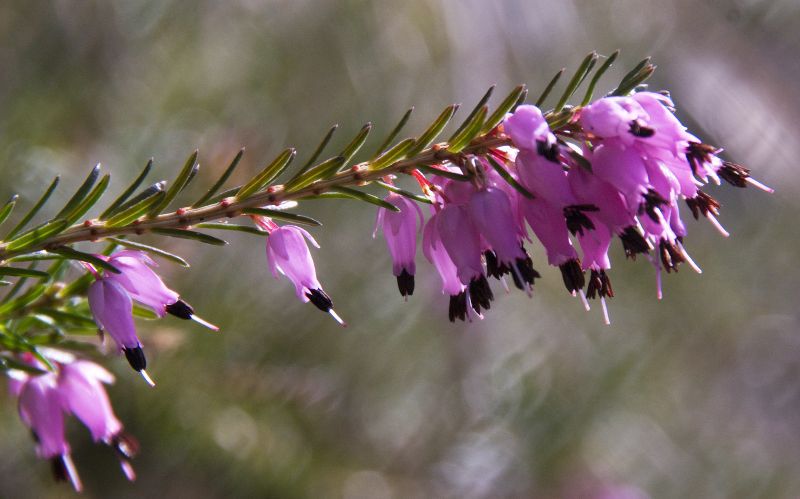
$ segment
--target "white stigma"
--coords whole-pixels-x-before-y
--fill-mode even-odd
[[[601,295],[600,300],[603,314],[604,318],[604,322],[607,326],[611,324],[608,311],[607,304],[604,297],[602,296]]]
[[[70,454],[65,454],[61,456],[61,458],[63,463],[69,480],[76,492],[82,492],[83,487],[81,481],[74,464],[71,458]]]
[[[501,276],[500,279],[500,281],[504,289],[506,294],[510,294],[510,290],[507,282],[505,278],[505,276]]]
[[[132,466],[127,460],[121,459],[120,464],[122,470],[126,477],[130,481],[136,481],[136,475],[135,471]]]
[[[138,372],[140,373],[140,374],[150,387],[155,387],[155,383],[146,371],[144,369]]]
[[[331,309],[328,310],[328,313],[343,327],[347,327],[347,325],[343,320],[335,311],[332,307]]]
[[[702,269],[696,264],[680,242],[676,240],[676,244],[680,250],[681,254],[686,260],[686,261],[695,272],[702,275]]]
[[[194,321],[203,326],[215,332],[219,332],[219,327],[203,319],[196,315],[192,314],[188,317],[193,321]]]
[[[589,303],[583,290],[584,289],[579,289],[578,292],[578,296],[579,296],[584,307],[587,312],[591,310],[590,304]]]
[[[745,181],[754,187],[771,194],[772,193],[774,193],[774,189],[769,187],[762,183],[749,177],[748,176],[745,180]]]
[[[714,215],[710,211],[705,215],[709,221],[723,237],[729,237],[730,233],[725,229]]]

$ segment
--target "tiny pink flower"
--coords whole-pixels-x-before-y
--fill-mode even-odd
[[[309,301],[321,310],[332,315],[341,325],[345,324],[333,309],[333,304],[330,298],[323,290],[317,278],[315,266],[306,242],[306,239],[319,249],[319,246],[315,239],[305,230],[297,226],[287,225],[279,227],[270,225],[270,233],[267,239],[267,251],[268,263],[272,273],[275,278],[282,274],[288,278],[295,287],[297,297],[304,303]]]
[[[125,355],[132,368],[141,373],[147,382],[152,384],[145,370],[147,362],[136,332],[132,312],[133,303],[130,295],[117,281],[104,278],[100,278],[91,284],[88,290],[88,302],[90,310],[99,328],[110,336]]]
[[[391,193],[384,199],[401,210],[396,212],[382,208],[378,209],[375,231],[381,226],[393,263],[393,274],[397,279],[398,287],[402,296],[413,295],[414,287],[414,278],[416,267],[415,263],[418,227],[417,220],[419,220],[420,227],[423,221],[422,211],[416,203],[405,197],[395,193]]]
[[[168,313],[185,320],[192,320],[217,332],[219,328],[196,315],[193,308],[186,302],[180,298],[178,293],[168,288],[152,268],[158,266],[146,252],[134,250],[122,250],[116,252],[106,259],[120,271],[120,273],[106,273],[105,279],[117,282],[124,288],[133,300],[149,308],[159,317],[163,317]]]

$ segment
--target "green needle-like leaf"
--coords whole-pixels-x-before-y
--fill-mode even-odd
[[[37,278],[48,278],[51,276],[47,272],[31,269],[20,268],[12,267],[0,267],[0,276],[15,276]]]
[[[611,92],[611,95],[616,96],[621,96],[630,94],[636,87],[648,79],[652,75],[656,68],[657,67],[649,63],[650,58],[647,58],[642,61],[622,79],[621,83],[615,90]]]
[[[389,135],[385,139],[379,148],[377,149],[375,154],[372,159],[374,160],[385,152],[389,146],[396,138],[407,123],[414,109],[415,108],[411,107],[406,112],[398,123]]]
[[[558,103],[554,109],[554,113],[563,109],[569,99],[575,92],[595,65],[599,56],[595,51],[586,56],[568,84]]]
[[[19,196],[15,194],[6,203],[0,210],[0,225],[4,222],[12,212],[15,206],[17,200]]]
[[[6,235],[5,240],[8,240],[12,238],[27,225],[30,220],[34,217],[50,197],[60,181],[60,176],[56,176],[50,185],[42,196],[17,225]]]
[[[375,171],[381,170],[406,157],[408,152],[413,146],[416,140],[412,138],[407,138],[385,152],[368,165],[368,169]]]
[[[322,223],[310,217],[302,215],[266,208],[248,208],[243,210],[243,214],[263,216],[277,219],[289,222],[313,226],[321,226]]]
[[[18,297],[11,300],[7,301],[2,305],[0,305],[0,316],[4,316],[12,312],[24,307],[38,298],[44,293],[48,286],[45,282],[31,287],[24,293]]]
[[[91,171],[81,186],[77,190],[75,193],[59,212],[55,215],[54,219],[59,219],[61,218],[68,219],[71,212],[80,205],[91,189],[99,176],[100,172],[100,164],[97,164]]]
[[[465,119],[448,140],[449,143],[453,143],[456,139],[466,128],[472,124],[473,120],[487,103],[495,88],[493,84],[487,91]]]
[[[228,245],[227,241],[211,236],[207,234],[183,229],[162,228],[152,229],[153,233],[179,238],[194,240],[200,242],[213,245]]]
[[[615,50],[606,60],[595,73],[587,88],[584,98],[581,103],[581,106],[586,106],[591,102],[597,83],[604,74],[613,64],[620,54],[620,50]]]
[[[230,164],[212,187],[197,201],[191,206],[195,208],[203,205],[214,196],[231,175],[239,163],[246,149],[242,148],[234,158]]]
[[[392,204],[378,197],[368,193],[354,189],[345,187],[334,187],[332,191],[350,198],[366,202],[391,211],[398,212],[401,210]]]
[[[372,123],[366,123],[346,147],[338,155],[344,158],[344,164],[348,163],[351,160],[364,144],[372,128]]]
[[[96,324],[92,318],[75,313],[65,311],[51,308],[38,308],[39,313],[46,315],[54,319],[60,323],[64,323],[68,325],[77,326],[96,329]]]
[[[554,87],[564,73],[566,69],[562,68],[550,81],[545,88],[535,103],[537,107],[541,108],[544,103]]]
[[[22,234],[8,243],[6,247],[6,251],[15,251],[30,246],[34,245],[64,230],[68,225],[67,220],[54,220]]]
[[[110,181],[110,175],[106,173],[92,190],[72,211],[66,214],[66,218],[70,224],[71,224],[78,220],[96,204],[104,193],[108,186]]]
[[[535,196],[523,186],[501,165],[490,155],[485,156],[492,167],[506,182],[528,199],[534,199]]]
[[[184,267],[188,267],[190,266],[188,262],[179,256],[156,247],[116,237],[109,237],[107,239],[127,248],[134,249],[147,252],[178,264]]]
[[[14,285],[3,298],[2,301],[4,303],[12,299],[20,291],[21,291],[26,282],[28,278],[23,276],[24,277],[20,277]],[[33,270],[37,267],[38,263],[37,261],[32,261],[27,268],[29,270]],[[53,275],[52,271],[47,273]]]
[[[118,212],[106,221],[106,227],[117,227],[126,225],[132,222],[142,216],[149,211],[152,206],[162,200],[165,194],[163,190],[163,182],[159,182],[146,190],[152,193],[134,204]]]
[[[103,211],[99,217],[99,220],[104,220],[115,214],[135,191],[137,190],[149,173],[153,165],[153,158],[150,158],[142,171],[139,175],[126,189],[107,209]]]
[[[311,156],[306,162],[299,170],[295,176],[300,176],[305,172],[314,164],[330,141],[333,135],[337,129],[339,125],[337,123],[331,127],[322,140],[314,152]]]
[[[152,206],[147,215],[153,217],[159,215],[175,198],[188,184],[190,178],[194,176],[198,167],[197,162],[199,151],[195,150],[187,159],[183,167],[160,201]]]
[[[338,171],[344,163],[345,157],[339,156],[327,160],[315,166],[300,176],[297,176],[286,184],[287,191],[297,191],[319,179],[327,178]]]
[[[76,250],[74,248],[67,246],[62,246],[49,250],[49,251],[60,255],[67,259],[81,261],[89,263],[95,266],[116,274],[120,274],[120,270],[111,264],[100,258],[92,254]]]
[[[236,197],[240,200],[246,199],[267,185],[280,175],[289,165],[297,153],[294,148],[287,148],[280,154],[267,166],[257,175],[239,189]]]
[[[480,132],[489,109],[487,106],[483,106],[478,113],[473,116],[469,122],[468,126],[464,127],[462,131],[454,137],[447,148],[448,152],[457,153],[464,149]]]
[[[224,230],[236,231],[261,236],[268,236],[269,233],[256,227],[235,224],[225,223],[200,223],[195,226],[196,228],[201,229]]]
[[[407,154],[409,156],[414,156],[420,153],[432,143],[436,139],[452,118],[459,107],[459,104],[454,104],[447,107],[437,118],[416,140],[412,148]]]
[[[503,120],[507,113],[513,110],[519,103],[523,102],[527,92],[525,85],[519,85],[504,99],[498,107],[489,117],[483,125],[481,129],[481,133],[487,133],[493,129]]]

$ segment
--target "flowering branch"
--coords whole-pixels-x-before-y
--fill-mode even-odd
[[[367,123],[339,153],[319,161],[336,128],[331,128],[309,159],[282,183],[276,181],[288,172],[296,151],[286,148],[261,171],[240,186],[219,192],[242,159],[243,149],[204,195],[185,207],[167,211],[199,171],[196,150],[169,186],[163,181],[141,188],[152,167],[152,159],[130,186],[95,217],[79,221],[99,203],[111,179],[96,167],[57,214],[33,228],[27,227],[54,192],[58,178],[0,242],[0,276],[16,279],[0,302],[0,368],[11,378],[11,392],[18,397],[22,421],[36,436],[39,455],[53,461],[57,477],[81,487],[64,435],[64,415],[73,414],[90,428],[94,439],[115,447],[127,478],[135,476],[129,462],[137,448],[111,409],[103,385],[114,380],[103,368],[66,352],[81,349],[85,342],[72,339],[75,335],[105,333],[151,386],[144,349],[135,327],[134,316],[157,318],[169,314],[217,330],[157,276],[153,255],[188,266],[181,256],[128,239],[146,233],[221,245],[226,241],[200,231],[223,229],[267,236],[268,265],[275,276],[284,275],[294,284],[297,295],[345,325],[319,281],[307,243],[318,246],[311,234],[295,224],[320,225],[315,219],[289,211],[303,201],[318,198],[350,198],[378,206],[378,225],[385,236],[400,294],[407,298],[415,292],[417,236],[422,228],[422,251],[442,279],[442,291],[450,296],[448,319],[470,321],[490,308],[494,295],[488,278],[496,278],[508,289],[507,279],[530,296],[538,274],[524,244],[534,235],[544,246],[548,264],[559,268],[567,292],[580,298],[588,311],[591,298],[600,300],[606,324],[610,322],[605,299],[615,296],[611,285],[609,249],[614,238],[620,239],[626,258],[645,257],[656,270],[658,294],[661,298],[661,273],[677,271],[682,262],[700,272],[684,246],[686,232],[677,202],[683,199],[694,218],[705,217],[724,235],[728,235],[718,220],[720,204],[700,188],[711,182],[770,189],[751,178],[746,168],[718,158],[719,149],[702,142],[679,122],[668,94],[646,91],[642,84],[656,68],[646,59],[632,69],[611,93],[593,102],[595,87],[619,54],[613,53],[595,70],[600,57],[594,52],[585,58],[550,111],[540,110],[564,72],[557,73],[532,106],[524,103],[528,91],[519,85],[490,113],[488,105],[493,86],[446,141],[438,139],[459,107],[451,104],[418,136],[397,141],[412,111],[407,112],[370,159],[353,163],[373,127]],[[95,254],[77,250],[74,243],[106,241],[105,249]],[[397,177],[413,179],[421,189],[419,195],[395,186]],[[16,195],[0,209],[0,225],[10,217],[17,201]],[[587,79],[588,84],[579,106],[566,105]],[[371,184],[390,191],[384,200],[363,190]],[[69,278],[69,262],[82,271],[78,277]],[[427,222],[419,204],[430,205]],[[253,225],[227,223],[238,217]],[[36,268],[43,260],[52,262],[46,270]]]

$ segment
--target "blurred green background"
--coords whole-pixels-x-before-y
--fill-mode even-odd
[[[315,254],[320,279],[351,327],[341,331],[330,318],[295,299],[290,283],[271,279],[261,241],[251,236],[230,237],[227,249],[172,241],[169,245],[193,263],[189,271],[162,263],[168,282],[225,332],[218,336],[177,320],[139,323],[158,388],[150,390],[118,356],[103,359],[119,376],[110,394],[120,417],[141,442],[137,483],[125,483],[110,449],[92,445],[83,427],[69,426],[74,457],[90,497],[298,497],[387,498],[428,497],[704,497],[797,497],[800,492],[800,333],[798,307],[798,178],[800,103],[800,5],[796,0],[546,1],[411,0],[404,2],[322,1],[15,1],[0,3],[0,200],[18,191],[28,207],[56,172],[66,176],[55,200],[63,200],[97,161],[113,172],[112,189],[119,192],[151,155],[156,158],[156,177],[170,178],[193,148],[200,148],[201,173],[194,192],[204,189],[243,145],[247,147],[239,180],[290,144],[307,157],[331,123],[341,124],[332,146],[341,145],[368,120],[385,134],[408,106],[417,106],[408,131],[418,131],[451,101],[472,105],[493,82],[503,92],[524,81],[535,95],[562,65],[574,69],[587,52],[623,50],[620,61],[603,84],[606,91],[638,60],[650,54],[659,67],[650,87],[671,90],[682,119],[705,141],[726,147],[726,156],[751,167],[758,178],[778,189],[773,197],[752,189],[711,188],[724,205],[721,220],[733,235],[725,241],[706,223],[691,222],[687,247],[705,272],[698,276],[686,268],[666,279],[664,300],[656,301],[654,273],[648,263],[623,261],[621,247],[614,247],[612,327],[604,327],[598,307],[587,314],[563,289],[557,271],[545,267],[542,248],[531,248],[544,276],[532,300],[519,293],[498,298],[484,322],[449,324],[438,278],[422,263],[415,296],[405,304],[397,292],[383,241],[370,238],[375,211],[351,201],[308,201],[303,211],[326,222],[315,234],[323,248]],[[0,497],[69,497],[68,487],[52,484],[48,464],[40,462],[5,390],[0,390]]]

